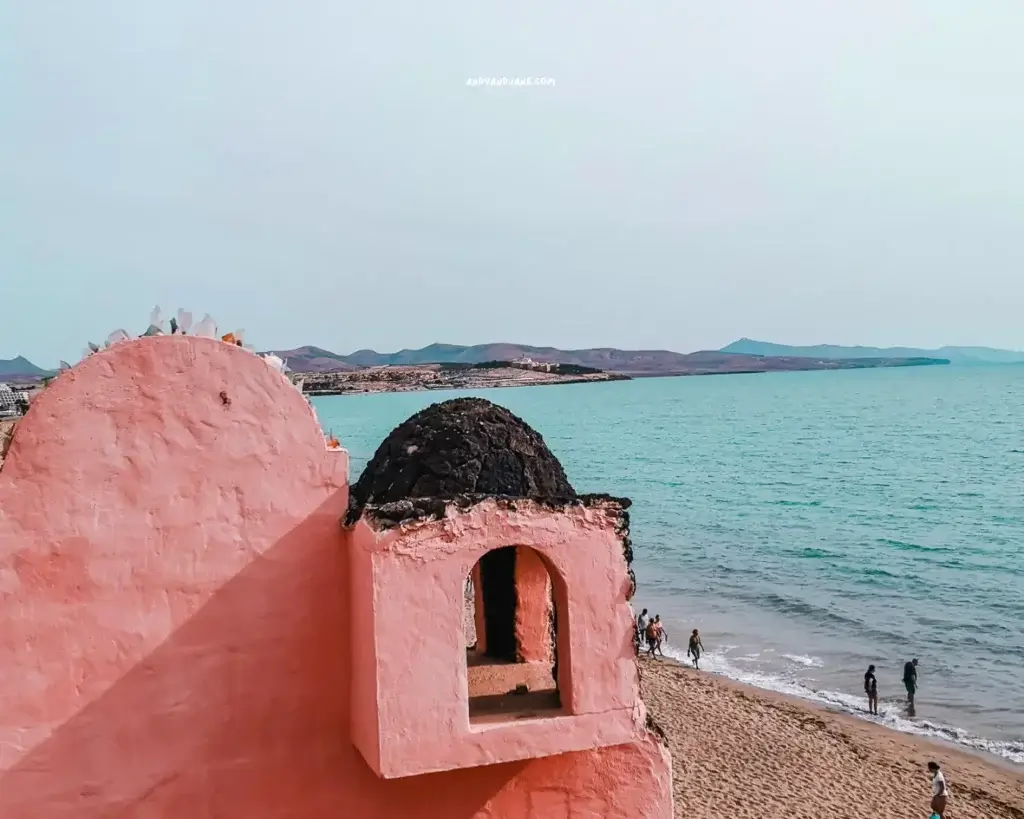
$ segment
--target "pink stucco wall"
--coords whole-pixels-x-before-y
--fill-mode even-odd
[[[342,550],[340,519],[347,504],[347,454],[327,451],[311,408],[283,378],[250,353],[217,341],[186,337],[156,337],[118,344],[63,374],[41,395],[20,427],[0,473],[0,812],[2,819],[283,819],[386,818],[463,819],[669,816],[669,766],[666,751],[646,734],[615,748],[391,781],[376,776],[353,745],[352,701],[369,679],[353,672],[375,652],[374,624],[354,622],[350,600],[366,593],[370,580],[354,574]]]
[[[551,578],[540,556],[532,549],[520,546],[516,551],[516,575],[515,580],[517,601],[516,618],[516,637],[523,661],[528,663],[549,664],[553,661],[553,648],[550,635],[550,616],[552,600]]]

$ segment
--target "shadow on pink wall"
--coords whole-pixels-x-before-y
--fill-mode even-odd
[[[353,815],[369,816],[472,817],[524,766],[510,765],[480,769],[477,776],[439,775],[384,783],[372,774],[348,740],[349,654],[346,563],[338,549],[338,520],[345,511],[337,496],[221,588],[181,629],[0,778],[0,816],[45,819],[116,817],[265,817]],[[433,797],[424,803],[425,788]]]

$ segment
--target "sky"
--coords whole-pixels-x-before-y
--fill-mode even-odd
[[[1018,0],[750,0],[723,3],[446,0],[406,2],[135,0],[53,3],[0,0],[0,359],[23,354],[44,367],[79,359],[85,344],[121,327],[141,334],[154,304],[212,314],[224,331],[241,327],[260,350],[314,344],[339,352],[501,341],[570,347],[709,349],[744,336],[784,343],[1024,346],[1024,5]],[[531,85],[466,84],[489,77],[543,79]]]

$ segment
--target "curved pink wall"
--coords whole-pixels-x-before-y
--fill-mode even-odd
[[[307,402],[280,375],[241,348],[193,337],[158,337],[117,344],[58,377],[21,424],[0,475],[0,814],[5,819],[153,819],[395,817],[454,819],[510,817],[669,817],[667,754],[649,737],[629,745],[535,761],[391,781],[376,778],[351,743],[350,702],[354,656],[348,603],[353,581],[341,545],[339,520],[347,503],[347,455],[329,451]]]

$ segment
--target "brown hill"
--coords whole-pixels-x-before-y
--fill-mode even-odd
[[[272,351],[285,361],[288,367],[294,372],[311,373],[352,371],[360,369],[359,365],[349,363],[345,357],[317,347],[307,345],[295,349]]]
[[[918,358],[815,359],[795,356],[763,356],[715,351],[702,351],[686,354],[665,350],[623,350],[615,348],[594,348],[573,350],[504,343],[467,346],[435,344],[416,350],[405,349],[394,353],[381,353],[371,350],[361,350],[349,355],[341,355],[319,348],[308,346],[274,353],[286,360],[291,371],[312,373],[355,370],[362,367],[405,366],[439,363],[458,363],[473,364],[529,358],[535,361],[578,365],[632,377],[855,368],[947,364],[946,360]]]

